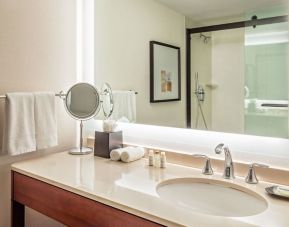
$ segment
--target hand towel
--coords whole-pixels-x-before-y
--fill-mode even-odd
[[[141,159],[144,155],[145,153],[144,148],[140,147],[127,147],[122,149],[124,149],[124,150],[121,154],[121,161],[128,163],[131,162]]]
[[[115,149],[110,152],[110,157],[112,161],[120,161],[121,159],[121,155],[124,151],[124,148],[118,148],[120,149]]]
[[[35,125],[35,130],[36,144],[37,150],[45,149],[56,146],[58,145],[57,122],[56,118],[55,101],[55,94],[50,92],[41,92],[37,93],[34,93],[35,107],[34,105]]]
[[[114,109],[110,119],[117,120],[126,118],[130,123],[135,123],[136,121],[136,96],[135,92],[131,91],[113,91],[114,107]]]
[[[34,98],[33,94],[29,93],[8,93],[5,105],[5,112],[4,127],[2,152],[2,154],[17,155],[37,150],[36,149],[35,130],[34,107]]]

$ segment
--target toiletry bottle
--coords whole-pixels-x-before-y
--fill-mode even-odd
[[[158,168],[160,168],[161,163],[160,162],[160,152],[158,151],[156,151],[154,155],[154,166]]]
[[[148,160],[149,166],[154,166],[154,151],[152,150],[150,150],[148,156]]]
[[[166,168],[166,156],[165,152],[161,152],[160,157],[160,168]]]

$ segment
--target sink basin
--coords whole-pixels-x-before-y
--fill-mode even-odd
[[[167,202],[181,207],[191,211],[215,216],[234,217],[239,217],[252,216],[261,213],[267,209],[268,205],[264,198],[250,189],[228,182],[208,179],[200,178],[182,178],[180,179],[174,179],[161,182],[157,187],[157,192],[160,197]]]

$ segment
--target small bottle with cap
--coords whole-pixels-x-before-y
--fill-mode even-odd
[[[153,150],[149,150],[148,158],[148,162],[149,166],[154,166],[154,151]]]
[[[158,168],[160,168],[161,164],[160,157],[160,152],[159,151],[155,151],[154,156],[154,166]]]
[[[161,152],[160,157],[160,168],[166,168],[166,156],[165,152]]]

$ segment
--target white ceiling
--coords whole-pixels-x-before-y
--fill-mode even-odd
[[[280,5],[284,7],[288,5],[288,0],[155,0],[180,13],[193,20],[198,21],[219,18],[244,15],[248,13],[256,10],[256,11],[272,7],[280,6]]]

